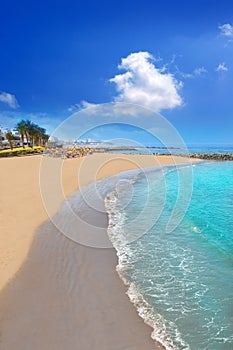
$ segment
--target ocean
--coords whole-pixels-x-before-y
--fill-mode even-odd
[[[191,146],[187,146],[187,150],[182,149],[178,148],[171,148],[171,149],[164,147],[157,147],[159,148],[153,147],[138,147],[140,148],[135,147],[134,149],[115,150],[109,151],[110,153],[139,154],[154,154],[152,153],[161,154],[179,154],[188,153],[192,154],[199,153],[204,153],[209,154],[218,153],[223,154],[221,153],[227,154],[228,153],[232,154],[233,152],[233,146],[231,145],[214,145],[210,146],[202,145],[189,145]]]
[[[218,350],[222,349],[227,350],[233,349],[233,215],[233,162],[203,162],[192,165],[192,195],[188,204],[185,194],[185,185],[181,191],[179,179],[186,176],[187,166],[180,166],[178,172],[176,167],[153,168],[146,172],[136,173],[132,172],[132,181],[123,181],[105,197],[105,205],[109,220],[108,234],[117,252],[118,258],[117,270],[120,276],[128,287],[128,296],[137,309],[139,314],[153,329],[152,337],[161,343],[167,349]],[[168,224],[173,212],[174,204],[182,213],[173,230],[167,230]]]

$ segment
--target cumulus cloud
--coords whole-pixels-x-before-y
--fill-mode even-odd
[[[221,63],[217,66],[216,71],[219,72],[228,71],[228,67],[226,66],[224,62],[222,63]]]
[[[7,104],[8,106],[14,109],[17,109],[15,108],[19,107],[19,105],[17,100],[15,96],[9,93],[4,92],[0,92],[0,102]]]
[[[233,38],[233,25],[229,24],[230,23],[226,23],[222,25],[219,25],[218,29],[219,27],[221,34],[221,35],[225,36],[229,38]]]
[[[178,106],[181,106],[183,102],[179,92],[180,88],[183,86],[182,82],[178,81],[174,78],[174,75],[156,67],[154,63],[155,61],[154,57],[149,52],[139,52],[131,54],[125,58],[122,58],[121,63],[117,68],[126,72],[118,75],[116,75],[110,79],[110,82],[115,83],[118,94],[115,99],[116,102],[123,102],[141,105],[158,112],[164,109],[172,109]]]

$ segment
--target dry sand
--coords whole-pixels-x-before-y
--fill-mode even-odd
[[[125,349],[155,349],[155,344],[149,337],[151,330],[136,314],[125,293],[126,289],[115,271],[117,260],[113,249],[95,249],[80,246],[61,235],[51,222],[44,223],[49,219],[41,199],[39,182],[40,156],[0,159],[1,168],[0,175],[1,192],[0,205],[0,290],[0,350],[23,349],[57,349],[79,350],[96,349],[106,350]],[[63,200],[80,186],[125,170],[173,163],[174,159],[169,156],[155,156],[99,154],[80,159],[53,160],[53,168],[60,170],[63,163],[62,172],[57,178],[62,178],[63,196],[58,196],[52,209],[52,215],[57,212]],[[48,185],[53,193],[54,175],[51,171],[48,175]],[[183,163],[186,159],[175,157],[176,163]],[[35,237],[35,231],[43,222],[39,233]],[[78,180],[78,171],[81,176]]]

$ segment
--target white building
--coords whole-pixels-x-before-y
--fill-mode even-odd
[[[5,146],[9,145],[9,144],[6,138],[6,133],[11,131],[14,136],[14,141],[13,141],[15,145],[20,146],[21,144],[21,140],[20,135],[17,129],[13,128],[14,129],[7,128],[0,126],[0,143]]]

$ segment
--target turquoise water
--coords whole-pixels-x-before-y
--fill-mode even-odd
[[[106,205],[109,215],[109,235],[117,251],[119,259],[118,271],[120,275],[129,286],[128,294],[131,300],[136,306],[141,317],[154,328],[152,337],[162,343],[166,349],[183,349],[204,350],[233,349],[233,197],[233,162],[215,162],[198,164],[193,167],[193,192],[189,207],[184,213],[184,217],[180,224],[170,233],[166,233],[166,228],[179,192],[178,177],[177,171],[171,168],[166,168],[164,177],[158,172],[149,172],[145,175],[138,176],[136,181],[118,186],[117,191],[112,192]],[[127,236],[133,233],[138,233],[139,238],[127,244]],[[184,167],[179,170],[184,173],[188,170]],[[140,220],[133,222],[136,216],[140,216]],[[149,205],[149,210],[142,211]],[[186,196],[180,193],[181,199]]]
[[[120,150],[110,151],[110,153],[131,154],[149,154],[153,153],[162,154],[175,154],[192,153],[190,154],[199,153],[205,153],[209,154],[216,153],[227,153],[232,154],[233,152],[233,146],[225,145],[227,146],[218,145],[212,146],[208,146],[208,148],[205,144],[204,146],[187,146],[187,150],[176,148],[166,149],[168,148],[160,148],[148,147],[136,148],[132,150]]]

